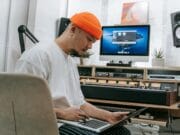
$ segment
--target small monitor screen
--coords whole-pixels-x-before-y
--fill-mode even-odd
[[[102,27],[103,33],[103,35],[101,39],[100,50],[100,56],[106,56],[110,55],[117,56],[148,56],[149,54],[149,42],[150,26],[148,25],[132,25],[130,26],[125,25],[121,26],[104,26]]]

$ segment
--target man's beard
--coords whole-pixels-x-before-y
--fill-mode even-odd
[[[79,54],[76,50],[72,49],[69,54],[73,57],[80,57],[84,54]]]

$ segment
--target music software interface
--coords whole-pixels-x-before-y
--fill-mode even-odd
[[[133,55],[137,56],[142,55],[146,56],[148,55],[149,43],[149,27],[147,26],[113,26],[109,27],[107,26],[103,27],[103,35],[101,41],[101,54],[108,55]]]

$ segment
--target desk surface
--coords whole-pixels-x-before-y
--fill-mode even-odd
[[[106,100],[94,99],[86,98],[86,101],[96,103],[112,104],[120,105],[135,106],[140,107],[144,107],[155,108],[160,109],[175,110],[180,110],[180,108],[177,107],[178,104],[180,104],[180,101],[179,101],[176,103],[170,106],[160,105],[149,104],[141,103],[130,102],[116,101]]]

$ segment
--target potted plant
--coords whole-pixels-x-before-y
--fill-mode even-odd
[[[89,58],[93,53],[89,51],[86,52],[80,56],[80,64],[83,65],[89,65],[90,63],[90,59]]]
[[[162,49],[161,48],[159,49],[156,48],[153,53],[152,64],[152,66],[164,66],[164,53]]]

